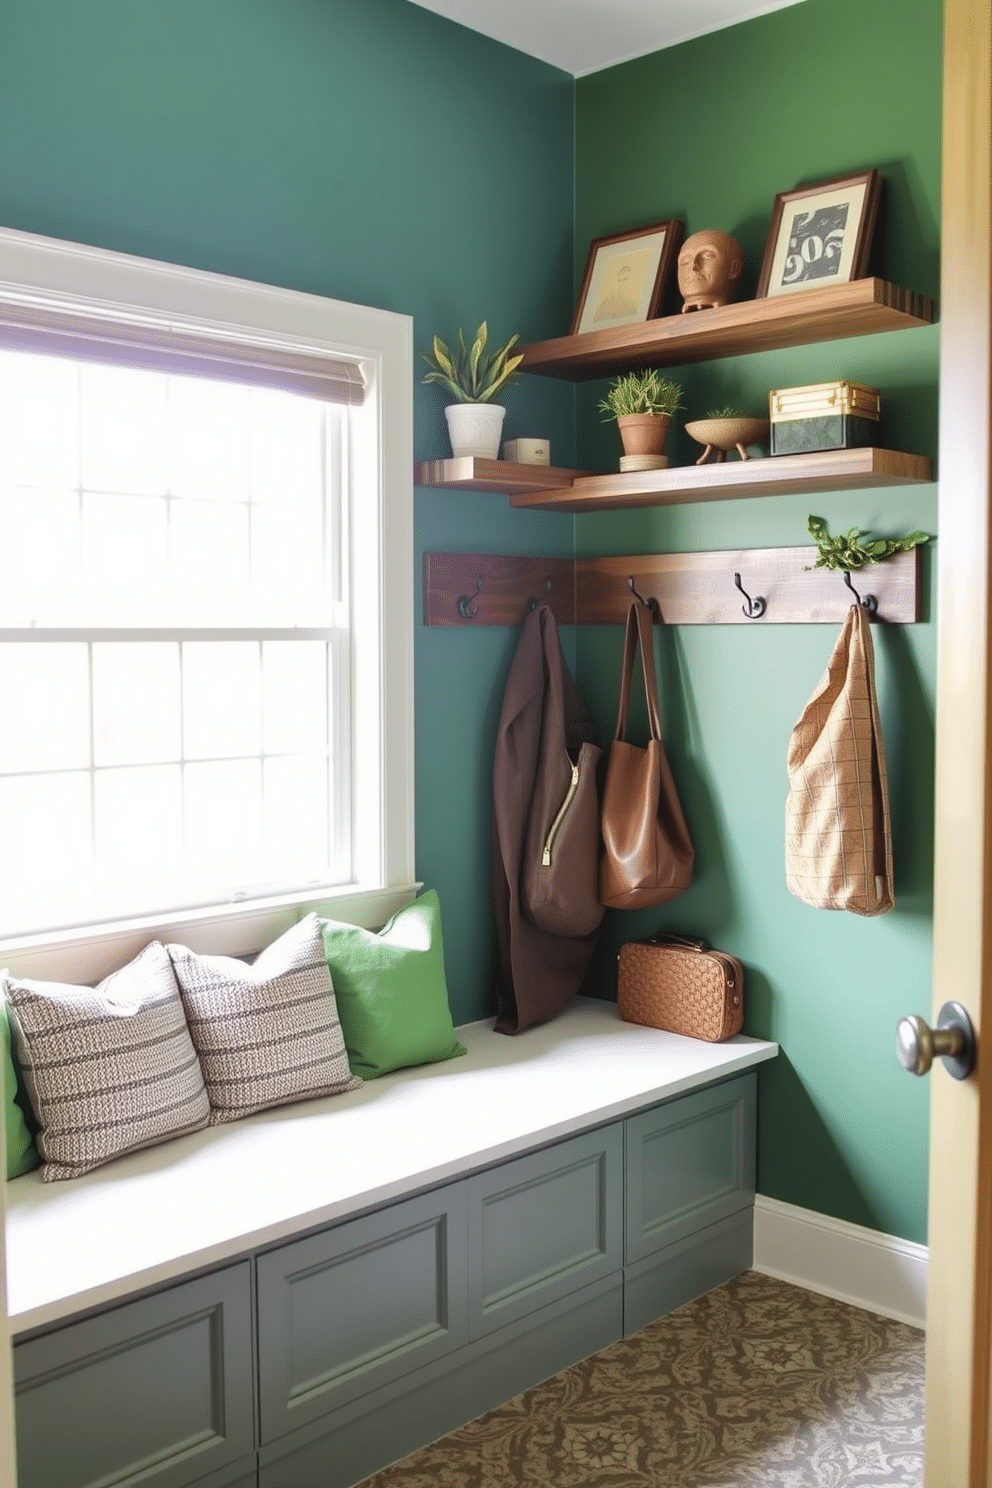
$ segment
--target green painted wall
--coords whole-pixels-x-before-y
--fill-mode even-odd
[[[774,194],[799,182],[876,164],[889,180],[878,237],[882,274],[930,294],[937,292],[940,12],[938,0],[814,0],[579,82],[400,0],[174,0],[162,7],[121,0],[0,0],[0,220],[4,225],[395,309],[414,315],[416,344],[487,315],[495,336],[547,337],[568,328],[574,278],[592,237],[671,215],[734,232],[748,254],[744,294],[752,294]],[[748,1030],[780,1039],[784,1054],[762,1079],[759,1185],[764,1193],[917,1240],[925,1233],[926,1089],[896,1069],[891,1045],[898,1015],[929,1006],[934,639],[929,588],[924,624],[877,636],[879,680],[895,822],[897,910],[877,922],[815,912],[788,896],[781,868],[787,734],[822,670],[835,635],[830,627],[686,629],[664,637],[662,672],[670,748],[698,846],[698,882],[685,898],[659,914],[614,916],[588,990],[611,997],[615,945],[657,923],[691,927],[740,952],[748,967]],[[451,999],[458,1020],[484,1016],[492,1007],[488,851],[492,742],[515,631],[425,629],[415,616],[418,874],[441,893]],[[871,531],[936,530],[933,489],[710,504],[581,518],[574,528],[583,554],[801,543],[808,510]],[[685,369],[691,408],[731,399],[759,409],[770,387],[847,376],[883,387],[892,444],[935,452],[937,333],[917,331]],[[564,554],[573,548],[572,519],[510,511],[503,497],[416,492],[417,573],[423,549]],[[507,435],[550,434],[558,463],[573,459],[573,396],[569,386],[534,377],[508,393]],[[619,633],[604,629],[569,636],[583,689],[607,736],[612,731]],[[597,387],[581,390],[580,458],[594,468],[615,464],[615,434],[596,420]],[[429,459],[447,449],[440,394],[415,387],[416,455]],[[669,450],[680,461],[695,454],[684,435]],[[577,189],[573,239],[573,106]]]
[[[615,945],[657,926],[688,928],[741,955],[747,967],[747,1032],[780,1040],[782,1057],[763,1069],[760,1094],[759,1189],[767,1195],[917,1241],[926,1239],[927,1089],[895,1064],[893,1031],[902,1013],[930,1009],[933,762],[935,645],[931,550],[925,557],[924,623],[874,633],[893,822],[897,908],[877,920],[814,910],[788,894],[783,877],[783,812],[788,734],[827,663],[837,626],[682,627],[659,637],[664,705],[671,759],[697,846],[698,878],[688,895],[659,911],[613,916],[597,971],[611,994]],[[581,271],[592,238],[671,216],[683,218],[687,233],[716,226],[737,236],[747,255],[742,297],[753,296],[775,194],[796,185],[876,165],[887,179],[876,243],[879,274],[935,297],[938,286],[941,12],[939,0],[807,0],[795,6],[577,82],[576,270]],[[827,517],[832,532],[855,526],[880,535],[936,529],[936,487],[928,486],[597,514],[578,518],[576,543],[583,554],[802,545],[809,512]],[[885,440],[894,447],[936,455],[938,331],[928,328],[678,369],[691,417],[725,401],[761,413],[769,389],[846,377],[882,388]],[[597,627],[578,635],[578,680],[609,736],[614,722],[619,632]],[[588,468],[616,469],[617,433],[599,424],[594,405],[606,384],[594,384],[579,392],[579,461]],[[679,428],[668,449],[678,464],[700,453]]]
[[[414,316],[416,348],[488,316],[493,336],[534,338],[569,314],[572,295],[573,79],[403,0],[169,0],[166,5],[117,0],[0,0],[0,224],[386,308]],[[458,1020],[480,1017],[490,1009],[488,815],[492,749],[503,680],[514,640],[509,631],[428,631],[412,616],[416,641],[417,809],[418,875],[440,891],[452,1001]],[[501,496],[421,491],[416,494],[417,573],[422,549],[570,553],[572,519],[512,513]],[[546,435],[563,465],[572,458],[572,389],[534,378],[508,392],[506,435]],[[415,389],[416,454],[424,459],[448,452],[440,392],[418,383]]]

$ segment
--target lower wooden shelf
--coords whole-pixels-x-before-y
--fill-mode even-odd
[[[933,462],[927,457],[871,447],[683,466],[642,473],[578,476],[570,485],[554,488],[508,489],[511,507],[579,512],[708,501],[755,496],[768,496],[930,482],[933,478]]]
[[[414,480],[416,486],[510,493],[524,491],[558,490],[571,487],[572,483],[586,472],[555,467],[518,464],[502,460],[468,456],[423,462],[416,465]]]

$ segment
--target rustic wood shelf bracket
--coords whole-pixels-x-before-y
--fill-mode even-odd
[[[623,624],[633,595],[652,605],[660,622],[677,625],[714,624],[796,624],[841,623],[854,602],[862,603],[876,622],[894,624],[915,623],[919,618],[919,548],[896,554],[870,569],[870,594],[855,591],[848,575],[814,567],[818,554],[816,546],[570,559],[524,556],[426,552],[423,559],[424,623],[429,626],[519,625],[534,606],[547,602],[559,624]],[[859,581],[868,589],[868,573]]]

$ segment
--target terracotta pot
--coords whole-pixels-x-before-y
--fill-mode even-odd
[[[619,415],[617,423],[625,455],[659,455],[663,454],[671,420],[668,415],[650,414]]]

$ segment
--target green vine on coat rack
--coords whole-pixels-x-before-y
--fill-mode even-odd
[[[898,552],[908,551],[929,540],[929,535],[921,531],[915,531],[901,538],[883,538],[862,542],[860,530],[856,526],[843,535],[831,537],[825,519],[809,514],[807,529],[816,544],[819,556],[807,570],[822,568],[852,572],[871,564],[878,563]]]

